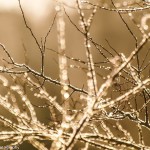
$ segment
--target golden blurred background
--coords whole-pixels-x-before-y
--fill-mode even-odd
[[[30,67],[37,71],[40,71],[40,67],[41,61],[40,52],[33,38],[24,23],[18,2],[17,0],[0,0],[0,43],[4,44],[7,49],[11,55],[17,63],[28,63]],[[117,13],[104,10],[98,10],[95,16],[91,27],[90,34],[95,41],[100,44],[109,49],[110,48],[106,40],[107,39],[113,48],[114,48],[119,52],[124,53],[127,57],[135,47],[135,41],[122,21]],[[48,30],[52,23],[54,17],[56,13],[55,9],[56,1],[54,0],[21,0],[21,2],[28,25],[29,25],[39,42],[43,40]],[[67,56],[77,58],[86,61],[86,57],[85,52],[83,35],[70,23],[69,19],[65,15],[66,29],[66,46]],[[46,51],[45,70],[45,75],[49,76],[54,79],[59,79],[58,57],[56,53],[52,51],[47,49]],[[71,84],[81,88],[84,84],[86,89],[86,73],[81,69],[69,68],[69,77]],[[79,25],[79,16],[77,10],[73,7],[75,7],[75,0],[64,0],[65,6],[66,11],[78,27]],[[49,36],[47,41],[46,47],[57,51],[57,36],[56,23],[55,23]],[[60,99],[61,96],[59,92],[61,88],[47,83],[45,85],[50,94],[53,96],[57,95]],[[132,30],[138,38],[138,41],[140,41],[141,37],[140,33],[133,23],[129,20],[128,15],[122,15]],[[46,122],[48,121],[49,114],[45,111],[37,109],[37,111],[41,121]],[[92,51],[95,62],[103,61],[104,59],[94,47],[92,47]],[[139,23],[140,23],[141,16],[150,11],[146,11],[142,12],[138,12],[134,14],[136,18]],[[20,150],[24,150],[29,149],[33,150],[35,149],[26,143],[20,147]],[[150,134],[146,134],[146,130],[144,128],[145,137],[145,141],[148,146],[149,144]],[[110,73],[102,69],[97,71],[104,76]],[[137,135],[134,133],[132,123],[131,126],[127,126],[130,132],[135,136]],[[106,0],[98,1],[102,4],[109,5],[110,1]],[[42,102],[38,102],[35,98],[32,98],[33,103],[42,104]],[[0,53],[0,59],[6,57],[4,53]],[[97,84],[100,86],[104,79],[100,79]],[[84,10],[87,17],[91,11]],[[126,0],[117,0],[116,3],[122,3]],[[90,0],[93,2],[98,2],[95,0]],[[145,47],[149,47],[149,43]],[[74,62],[68,61],[70,64]],[[28,59],[25,59],[25,54]],[[126,120],[124,124],[126,127]],[[2,64],[2,60],[0,63]]]

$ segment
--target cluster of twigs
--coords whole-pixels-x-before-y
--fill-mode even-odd
[[[109,7],[103,6],[98,2],[76,0],[72,9],[76,9],[79,17],[80,24],[74,22],[66,10],[68,6],[66,2],[59,0],[56,3],[56,14],[48,31],[42,42],[39,42],[27,22],[24,10],[21,4],[21,0],[18,0],[19,5],[25,26],[30,32],[41,54],[41,71],[36,71],[26,63],[17,63],[12,57],[8,49],[1,43],[1,50],[6,54],[6,58],[2,59],[4,65],[0,66],[0,70],[1,74],[0,79],[1,86],[5,89],[6,93],[0,96],[0,104],[12,117],[11,119],[4,115],[0,115],[0,121],[4,124],[4,128],[0,132],[0,140],[13,145],[19,145],[26,141],[30,143],[36,148],[40,150],[57,150],[61,149],[63,150],[80,149],[84,150],[89,149],[105,149],[109,150],[128,149],[139,149],[148,150],[150,147],[146,142],[144,130],[148,133],[150,132],[149,112],[150,92],[150,60],[150,49],[145,46],[149,44],[149,35],[147,22],[138,23],[135,16],[137,12],[143,15],[147,13],[150,7],[149,3],[137,2],[121,7],[117,7],[113,0],[110,1]],[[107,48],[93,40],[93,38],[90,34],[91,27],[94,22],[94,17],[100,10],[111,11],[119,15],[121,20],[135,41],[135,48],[130,52],[129,56],[119,52],[107,41],[109,48]],[[65,25],[65,21],[64,16],[68,19],[71,25],[83,36],[84,42],[84,49],[87,61],[69,57],[66,52]],[[57,80],[45,75],[45,55],[47,50],[53,50],[58,56],[59,79]],[[78,68],[87,74],[87,82],[85,87],[81,88],[72,85],[68,73],[69,66],[72,68]],[[58,52],[47,47],[48,37],[56,21],[57,26]],[[38,119],[36,109],[37,107],[43,109],[48,109],[50,124],[44,124]],[[52,97],[45,87],[45,83],[52,84],[61,87],[61,99],[58,99],[58,96]],[[127,16],[134,25],[140,32],[141,37],[139,40],[124,18],[123,14]],[[42,106],[33,104],[27,91],[34,93],[33,96],[40,100],[45,101],[45,105]],[[96,49],[103,58],[99,63],[95,62],[93,58],[93,49]],[[130,125],[134,126],[134,134],[130,132]],[[85,18],[85,11],[91,12],[89,16]],[[99,74],[101,68],[106,69],[106,72]],[[45,141],[49,143],[50,147],[45,145]],[[80,107],[75,105],[80,102]],[[102,80],[101,84],[97,83]],[[139,57],[142,53],[143,57]],[[78,95],[77,99],[74,95]],[[150,17],[146,17],[148,20]]]

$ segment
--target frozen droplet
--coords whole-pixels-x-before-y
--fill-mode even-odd
[[[55,8],[55,9],[57,12],[60,11],[60,6],[58,4]]]
[[[150,14],[146,14],[142,17],[141,21],[141,25],[144,30],[148,30],[149,26],[148,27],[147,22],[150,18]],[[150,2],[150,1],[149,0],[149,2]]]
[[[65,99],[69,98],[69,93],[67,92],[64,93],[64,97]]]
[[[24,101],[27,99],[26,96],[23,96],[22,99]]]

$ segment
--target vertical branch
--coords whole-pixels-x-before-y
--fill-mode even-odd
[[[60,82],[62,87],[61,92],[63,104],[64,111],[65,110],[69,109],[69,104],[68,100],[69,96],[68,87],[68,75],[67,64],[66,49],[65,31],[65,26],[64,15],[63,4],[61,0],[58,0],[57,4],[56,9],[58,15],[57,16],[57,27],[58,45],[58,50],[59,68],[59,72]],[[53,150],[56,149],[56,150],[62,148],[64,143],[65,143],[64,138],[63,140],[62,135],[65,130],[65,129],[69,128],[69,122],[68,124],[67,114],[63,114],[62,119],[62,123],[60,129],[58,131],[58,135],[57,140],[53,143],[52,148]]]
[[[87,109],[84,110],[84,114],[80,121],[79,120],[79,124],[75,127],[71,136],[67,143],[66,148],[65,146],[64,150],[71,150],[73,146],[75,143],[75,139],[82,130],[86,124],[89,120],[93,113],[94,103],[95,105],[97,92],[98,91],[97,86],[96,74],[95,73],[94,63],[90,47],[91,47],[89,38],[89,31],[93,18],[94,14],[96,13],[96,9],[93,10],[93,12],[87,22],[86,22],[83,11],[82,10],[79,0],[76,0],[78,12],[80,16],[80,19],[82,27],[84,32],[84,36],[86,52],[87,59],[88,63],[87,82],[88,91],[87,102]]]
[[[68,79],[67,62],[66,54],[65,49],[66,49],[65,32],[65,23],[63,15],[63,6],[61,2],[61,0],[59,0],[57,7],[56,5],[56,10],[58,14],[57,19],[57,27],[58,43],[58,50],[59,56],[58,54],[59,64],[59,75],[62,87],[61,94],[62,94],[62,98],[65,100],[69,97],[68,88]]]
[[[95,12],[96,14],[96,9],[95,7],[92,13],[87,21],[85,20],[84,13],[83,14],[82,10],[79,0],[77,0],[76,2],[77,4],[78,10],[79,16],[80,14],[80,19],[84,32],[85,39],[84,37],[85,43],[86,53],[88,65],[87,79],[88,93],[88,102],[89,106],[93,106],[91,105],[91,101],[92,103],[94,102],[93,97],[91,100],[91,96],[92,97],[97,95],[97,83],[96,76],[95,72],[94,63],[91,51],[91,46],[89,38],[88,38],[90,33],[89,32],[90,28]]]

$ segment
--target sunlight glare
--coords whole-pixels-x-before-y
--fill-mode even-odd
[[[16,0],[0,0],[0,9],[1,11],[8,10],[16,9],[18,6],[18,4]]]

